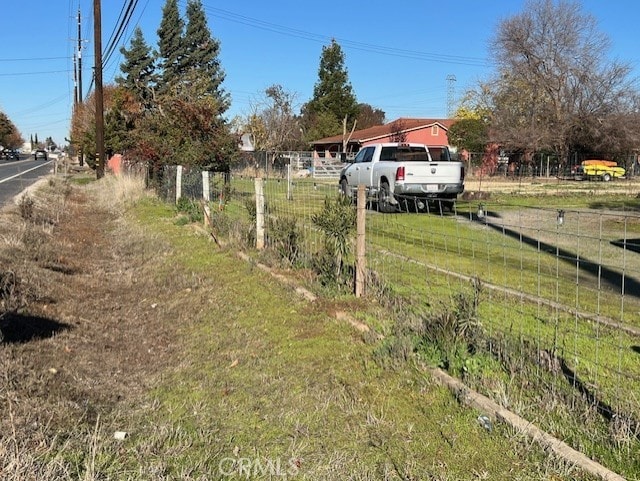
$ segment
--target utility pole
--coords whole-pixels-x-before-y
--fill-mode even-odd
[[[104,177],[105,163],[104,126],[103,76],[102,73],[102,44],[101,21],[101,0],[94,0],[94,46],[95,66],[94,70],[95,80],[95,113],[96,135],[96,175],[98,179]]]
[[[76,107],[79,102],[78,86],[77,67],[77,55],[75,52],[73,56],[74,78],[74,107],[75,105]]]
[[[81,25],[81,12],[79,8],[78,13],[78,22],[77,27],[78,31],[78,35],[77,39],[78,43],[77,49],[78,67],[78,102],[82,102],[83,98],[82,81],[82,48]]]
[[[77,39],[77,52],[74,56],[74,75],[75,97],[75,104],[76,108],[83,100],[82,85],[82,47],[81,24],[81,12],[79,8],[77,18],[77,30],[78,34]],[[78,151],[77,153],[80,167],[84,166],[84,154],[81,147],[78,145]]]

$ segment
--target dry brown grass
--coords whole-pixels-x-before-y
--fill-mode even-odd
[[[155,258],[168,248],[157,238],[143,234],[140,229],[126,228],[115,212],[121,212],[127,204],[146,195],[139,179],[124,178],[91,185],[91,196],[99,203],[89,202],[83,191],[57,179],[51,179],[17,204],[1,211],[0,264],[1,289],[0,326],[5,340],[0,345],[0,408],[4,414],[0,420],[0,473],[3,480],[82,479],[100,479],[94,468],[98,442],[104,443],[119,409],[129,405],[148,388],[154,374],[164,366],[172,349],[171,325],[164,316],[175,316],[175,311],[153,308],[164,288],[169,293],[171,286],[156,285]],[[83,459],[64,459],[64,452],[82,452],[85,445],[90,447]],[[25,210],[24,205],[28,197],[31,208]]]

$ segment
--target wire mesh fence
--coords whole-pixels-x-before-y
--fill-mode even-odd
[[[598,413],[592,423],[604,422],[611,438],[637,441],[640,431],[640,215],[636,207],[623,209],[600,202],[589,208],[543,205],[511,204],[489,200],[458,200],[452,205],[435,200],[410,208],[413,199],[408,199],[409,212],[380,214],[371,201],[366,218],[366,264],[372,279],[385,286],[384,294],[409,307],[404,312],[427,312],[468,297],[478,296],[477,319],[483,338],[472,347],[496,361],[496,370],[476,365],[472,355],[462,357],[458,373],[475,388],[518,413],[554,427],[553,416],[575,416],[582,423],[587,412]],[[316,221],[327,202],[340,196],[336,180],[292,179],[279,176],[262,179],[265,210],[265,245],[300,265],[311,265],[322,253],[326,238]],[[232,224],[243,224],[249,241],[255,240],[256,196],[254,177],[235,174],[224,176],[213,174],[209,177],[212,209],[225,214]],[[196,193],[202,186],[202,173],[183,175],[183,193]],[[369,296],[381,293],[371,287]]]

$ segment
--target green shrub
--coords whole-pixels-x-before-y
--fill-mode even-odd
[[[325,282],[332,282],[336,284],[353,283],[353,267],[347,269],[347,260],[352,255],[353,245],[353,236],[356,226],[356,212],[350,200],[345,196],[340,196],[333,198],[326,198],[321,212],[312,216],[312,221],[323,233],[324,240],[323,251],[319,253],[313,266]]]
[[[180,213],[186,214],[190,222],[203,222],[204,218],[204,215],[202,206],[199,202],[189,198],[184,197],[180,197],[176,204],[176,210]]]
[[[272,249],[284,260],[291,265],[297,265],[301,256],[300,245],[302,236],[302,232],[295,217],[277,217],[268,219],[267,240],[267,245]]]

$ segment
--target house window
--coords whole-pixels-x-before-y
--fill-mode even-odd
[[[438,136],[439,134],[439,129],[438,125],[433,125],[431,129],[431,135],[434,136]]]

